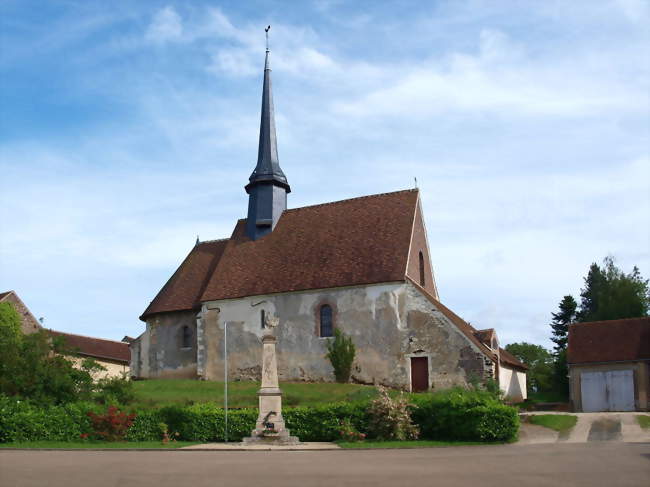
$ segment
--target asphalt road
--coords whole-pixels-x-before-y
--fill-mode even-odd
[[[167,487],[189,486],[196,487],[243,486],[247,487],[284,486],[371,486],[375,487],[436,486],[522,487],[527,486],[649,486],[650,482],[650,443],[602,443],[486,446],[439,448],[404,450],[274,451],[267,452],[181,451],[132,452],[126,451],[0,451],[0,486],[5,487],[23,486],[64,487],[144,486]]]

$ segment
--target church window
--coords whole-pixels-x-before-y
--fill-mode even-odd
[[[426,283],[425,278],[425,268],[424,257],[422,251],[420,251],[419,254],[419,282],[422,287],[424,287]]]
[[[325,304],[320,307],[320,337],[329,337],[333,336],[332,309],[330,305]]]
[[[189,326],[185,325],[182,329],[182,348],[191,348],[191,343],[192,333]]]
[[[262,329],[266,328],[265,311],[262,309],[260,312],[260,317],[261,327]]]

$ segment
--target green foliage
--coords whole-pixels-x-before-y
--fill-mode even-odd
[[[46,440],[51,441],[76,441],[84,434],[88,434],[92,432],[91,422],[87,415],[88,410],[93,410],[94,406],[88,403],[67,404],[63,406],[38,406],[22,400],[0,394],[0,443],[20,441]]]
[[[91,361],[85,361],[82,369],[75,368],[72,362],[60,353],[67,353],[60,340],[52,339],[46,330],[23,336],[10,350],[0,350],[2,357],[2,379],[0,379],[0,393],[18,397],[42,404],[61,404],[90,399],[94,386],[91,372],[96,370],[96,365]]]
[[[527,387],[529,397],[533,392],[544,391],[548,391],[552,388],[553,372],[553,358],[550,352],[541,346],[524,342],[505,345],[505,350],[515,356],[529,367],[527,374]]]
[[[96,385],[97,391],[95,398],[97,401],[103,404],[112,404],[127,405],[132,403],[135,399],[135,392],[133,382],[123,377],[113,377],[111,378],[105,378],[98,380]]]
[[[409,409],[413,423],[418,426],[424,439],[464,441],[508,441],[517,435],[518,418],[514,409],[503,405],[488,392],[455,389],[451,391],[414,395]],[[77,441],[83,436],[92,436],[93,428],[87,412],[100,413],[96,404],[86,402],[55,406],[41,406],[0,395],[0,442],[56,440],[61,441]],[[124,438],[129,442],[161,441],[166,431],[178,441],[219,442],[225,440],[225,413],[217,404],[204,403],[187,406],[171,406],[153,410],[130,410],[136,415]],[[336,441],[340,439],[342,425],[361,433],[376,431],[376,426],[371,425],[371,407],[368,401],[358,402],[342,402],[313,407],[286,408],[282,413],[288,429],[303,441]],[[258,409],[240,409],[228,411],[228,441],[239,441],[254,429]],[[378,422],[391,423],[392,419],[383,413],[376,416]],[[388,433],[382,433],[377,436],[390,437]],[[392,412],[400,407],[384,409]]]
[[[15,376],[20,357],[22,337],[20,316],[11,303],[4,302],[0,304],[0,357],[3,357],[0,361],[0,392],[11,393],[15,390],[12,378]]]
[[[565,295],[559,305],[559,311],[556,313],[552,313],[552,319],[551,326],[553,335],[551,339],[555,344],[555,352],[558,353],[566,349],[568,337],[568,326],[575,321],[577,304],[574,298],[569,295]]]
[[[467,390],[460,387],[414,397],[415,405],[412,412],[412,418],[420,427],[420,435],[423,439],[465,441],[511,441],[516,438],[519,425],[519,418],[516,409],[503,404],[487,391],[481,390]]]
[[[340,421],[340,430],[339,432],[341,441],[350,442],[357,442],[365,440],[366,435],[358,431],[351,422],[349,418],[346,418]]]
[[[636,416],[637,421],[641,428],[648,429],[650,429],[650,416],[641,415],[637,415],[639,416]]]
[[[613,256],[609,256],[604,259],[602,267],[594,263],[590,266],[589,272],[584,280],[585,284],[581,292],[581,303],[577,321],[583,322],[642,317],[647,316],[650,306],[650,295],[648,281],[643,279],[638,268],[634,267],[631,273],[627,274],[616,267]]]
[[[86,412],[91,421],[93,426],[93,431],[92,435],[94,439],[105,441],[123,441],[136,416],[135,413],[128,414],[120,410],[115,406],[109,406],[105,413],[98,414],[91,411]]]
[[[326,356],[330,361],[334,369],[336,381],[340,383],[346,383],[349,381],[356,350],[351,337],[344,335],[338,328],[335,332],[335,337],[327,342],[327,348],[328,352]]]
[[[385,388],[379,387],[379,396],[371,402],[368,410],[369,416],[369,427],[368,432],[370,437],[380,440],[412,440],[417,439],[419,435],[419,431],[417,426],[413,424],[409,409],[410,404],[402,392],[398,398],[391,398]]]

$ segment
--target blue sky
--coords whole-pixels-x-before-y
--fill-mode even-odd
[[[612,253],[624,271],[636,264],[650,278],[650,159],[648,33],[649,10],[647,1],[365,1],[129,2],[4,0],[0,5],[0,204],[0,291],[14,288],[44,325],[58,330],[116,339],[140,334],[145,326],[137,318],[194,244],[197,233],[204,240],[229,236],[236,220],[245,216],[247,200],[243,187],[256,162],[265,26],[271,24],[272,63],[280,161],[292,187],[290,208],[411,187],[416,176],[421,190],[434,269],[442,301],[479,328],[496,327],[502,343],[524,340],[548,345],[550,314],[565,293],[577,295],[589,264]]]

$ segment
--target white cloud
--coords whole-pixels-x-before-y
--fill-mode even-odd
[[[145,37],[150,42],[161,44],[167,42],[172,42],[181,40],[183,36],[183,23],[181,17],[172,6],[166,6],[155,14],[153,19],[146,32]]]

